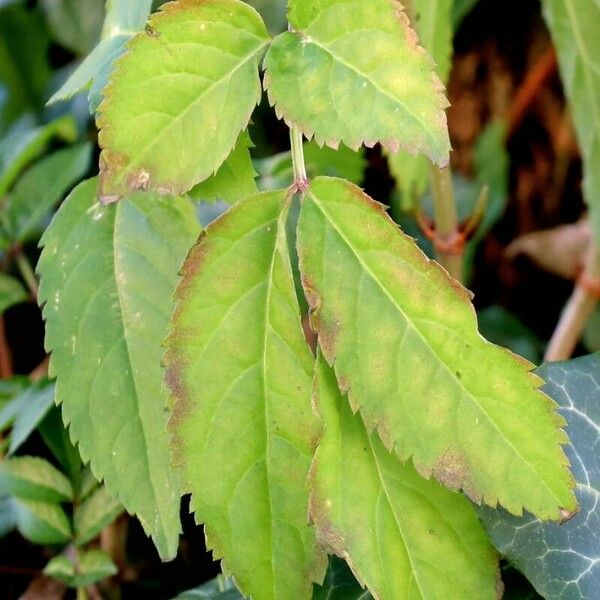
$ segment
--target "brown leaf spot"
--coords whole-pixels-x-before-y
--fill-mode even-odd
[[[440,482],[450,489],[455,490],[464,489],[466,494],[470,496],[469,489],[472,487],[470,483],[470,467],[464,456],[460,453],[450,448],[441,456],[434,465],[432,471],[433,476]]]

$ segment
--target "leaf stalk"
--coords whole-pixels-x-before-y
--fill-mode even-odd
[[[302,192],[308,185],[308,179],[303,148],[303,135],[297,126],[293,125],[290,130],[291,151],[294,177],[293,187],[295,192]]]

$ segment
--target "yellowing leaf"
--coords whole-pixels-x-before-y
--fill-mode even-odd
[[[385,448],[376,433],[369,434],[360,416],[353,415],[347,402],[338,391],[335,375],[320,356],[317,361],[315,380],[315,399],[326,427],[311,470],[311,513],[320,541],[331,551],[347,560],[359,580],[366,584],[373,596],[381,600],[430,599],[451,597],[457,599],[495,600],[498,561],[472,505],[461,495],[447,490],[438,483],[421,478],[410,463],[403,464]]]
[[[233,149],[239,134],[247,125],[251,114],[261,95],[258,63],[270,37],[258,13],[241,0],[213,0],[206,2],[179,0],[164,5],[161,11],[151,18],[148,28],[128,42],[128,51],[118,62],[99,109],[100,144],[103,150],[101,157],[101,193],[106,201],[113,201],[130,191],[149,189],[165,194],[185,192],[217,170]]]
[[[266,58],[266,83],[270,99],[279,115],[289,124],[296,124],[308,138],[314,136],[318,143],[336,147],[341,141],[353,149],[364,144],[371,146],[378,142],[391,151],[403,148],[415,154],[422,152],[441,165],[447,164],[450,147],[444,110],[447,105],[439,78],[434,74],[432,60],[417,43],[417,39],[400,4],[394,0],[290,0],[289,19],[293,31],[281,34],[273,43]]]
[[[185,262],[165,358],[167,383],[174,397],[172,422],[174,458],[182,467],[185,489],[192,492],[192,507],[199,521],[205,524],[208,543],[216,558],[222,558],[225,572],[233,575],[242,592],[256,600],[311,598],[312,580],[323,576],[325,566],[321,552],[316,548],[313,529],[307,525],[308,497],[306,479],[320,427],[310,405],[313,358],[303,337],[287,247],[285,221],[288,210],[285,190],[253,196],[237,204],[209,227]]]
[[[318,178],[308,187],[301,212],[298,243],[304,288],[312,310],[311,320],[328,363],[334,365],[342,393],[347,391],[353,410],[360,410],[368,429],[376,428],[385,444],[403,460],[412,456],[417,470],[424,476],[432,475],[452,489],[463,489],[473,500],[494,506],[498,502],[514,513],[521,514],[523,507],[544,519],[559,519],[576,507],[567,460],[560,446],[568,441],[553,402],[538,389],[542,381],[530,372],[533,365],[484,340],[477,331],[476,317],[467,292],[438,265],[426,258],[411,239],[402,234],[380,206],[352,184],[329,178]]]

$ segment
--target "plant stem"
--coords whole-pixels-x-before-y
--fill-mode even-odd
[[[77,587],[76,592],[76,600],[87,600],[88,597],[87,594],[85,587]]]
[[[462,281],[463,271],[463,253],[452,248],[459,234],[459,224],[454,195],[451,168],[447,167],[442,169],[432,164],[431,171],[432,190],[434,205],[434,216],[436,237],[440,247],[436,248],[437,259],[456,280]]]
[[[546,362],[568,360],[572,355],[582,335],[588,320],[593,313],[598,303],[598,296],[583,285],[577,284],[562,313],[560,320],[549,344],[545,357]],[[600,282],[600,245],[593,241],[587,258],[583,276],[590,282]]]
[[[303,149],[303,135],[295,124],[290,130],[291,149],[294,177],[294,185],[299,192],[306,187],[308,180]]]
[[[37,300],[38,292],[38,282],[34,271],[27,257],[19,247],[15,254],[15,260],[21,274],[33,297]]]
[[[12,361],[11,352],[6,337],[5,324],[3,315],[0,315],[0,379],[10,378],[12,375]]]

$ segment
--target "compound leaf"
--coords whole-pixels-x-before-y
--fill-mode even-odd
[[[95,477],[105,480],[108,490],[120,500],[128,511],[137,515],[164,557],[172,557],[176,552],[179,528],[179,483],[169,463],[165,408],[166,400],[162,385],[161,346],[172,307],[171,298],[178,268],[198,232],[193,206],[187,200],[175,198],[162,200],[154,195],[135,195],[115,206],[101,206],[95,201],[97,180],[91,179],[78,186],[61,207],[42,241],[44,248],[39,265],[41,276],[40,296],[46,321],[46,347],[52,352],[51,373],[57,376],[56,395],[73,440],[78,444],[83,462],[90,461]]]
[[[179,0],[163,5],[161,11],[152,17],[146,32],[139,34],[128,43],[128,52],[118,61],[99,111],[101,158],[101,194],[107,200],[115,200],[137,189],[151,189],[163,194],[185,192],[214,173],[231,152],[241,131],[246,127],[261,94],[258,63],[270,37],[257,11],[240,0],[213,0],[209,2]]]
[[[567,422],[567,429],[571,442],[566,448],[577,481],[576,494],[580,509],[576,517],[561,525],[544,523],[529,514],[519,519],[501,510],[482,509],[480,513],[493,542],[500,551],[525,574],[541,595],[557,600],[584,600],[595,597],[600,587],[600,540],[598,536],[600,525],[600,456],[597,451],[600,444],[600,406],[598,402],[600,391],[600,355],[596,354],[567,362],[542,365],[536,372],[547,382],[544,389],[560,406],[559,410]]]
[[[335,147],[341,142],[355,149],[363,143],[370,146],[378,142],[391,151],[396,151],[401,147],[414,154],[422,152],[441,165],[447,164],[450,147],[444,110],[447,105],[439,78],[434,73],[431,59],[417,43],[417,39],[400,4],[394,0],[290,0],[289,20],[294,30],[277,36],[267,55],[265,84],[277,112],[288,124],[296,124],[308,138],[314,136],[320,145],[326,144]]]
[[[567,460],[560,446],[568,441],[553,402],[538,389],[542,380],[529,372],[533,365],[486,341],[478,334],[476,318],[468,292],[419,250],[412,239],[402,233],[379,205],[350,183],[321,177],[310,184],[301,209],[298,243],[303,284],[312,312],[311,321],[328,364],[334,364],[342,392],[347,392],[354,411],[360,410],[368,429],[376,428],[385,444],[404,461],[412,456],[417,470],[426,477],[432,475],[452,489],[462,489],[474,500],[495,506],[498,502],[517,515],[525,508],[545,519],[559,519],[577,508]]]
[[[562,79],[573,113],[575,127],[583,155],[585,176],[584,187],[584,194],[591,210],[591,216],[596,232],[600,236],[600,38],[597,25],[600,21],[600,2],[596,0],[589,1],[573,0],[544,0],[542,4],[546,21],[557,49]]]
[[[288,201],[284,190],[254,196],[239,203],[211,225],[185,261],[165,357],[167,383],[174,397],[171,425],[175,460],[182,465],[186,491],[192,491],[192,507],[199,521],[205,523],[208,542],[215,556],[223,559],[225,572],[232,573],[242,592],[257,600],[311,597],[311,582],[323,574],[324,562],[315,544],[313,529],[307,525],[308,495],[306,485],[309,466],[319,430],[318,420],[312,412],[310,398],[313,358],[303,337],[287,247],[285,224]]]
[[[315,379],[315,402],[326,426],[311,471],[311,489],[310,512],[319,539],[328,550],[346,559],[356,575],[376,598],[384,600],[443,598],[450,589],[456,598],[495,599],[498,561],[472,506],[466,498],[450,491],[434,481],[422,479],[410,463],[401,464],[384,446],[376,433],[369,434],[360,416],[353,415],[348,404],[339,393],[335,375],[323,358],[318,357]]]

